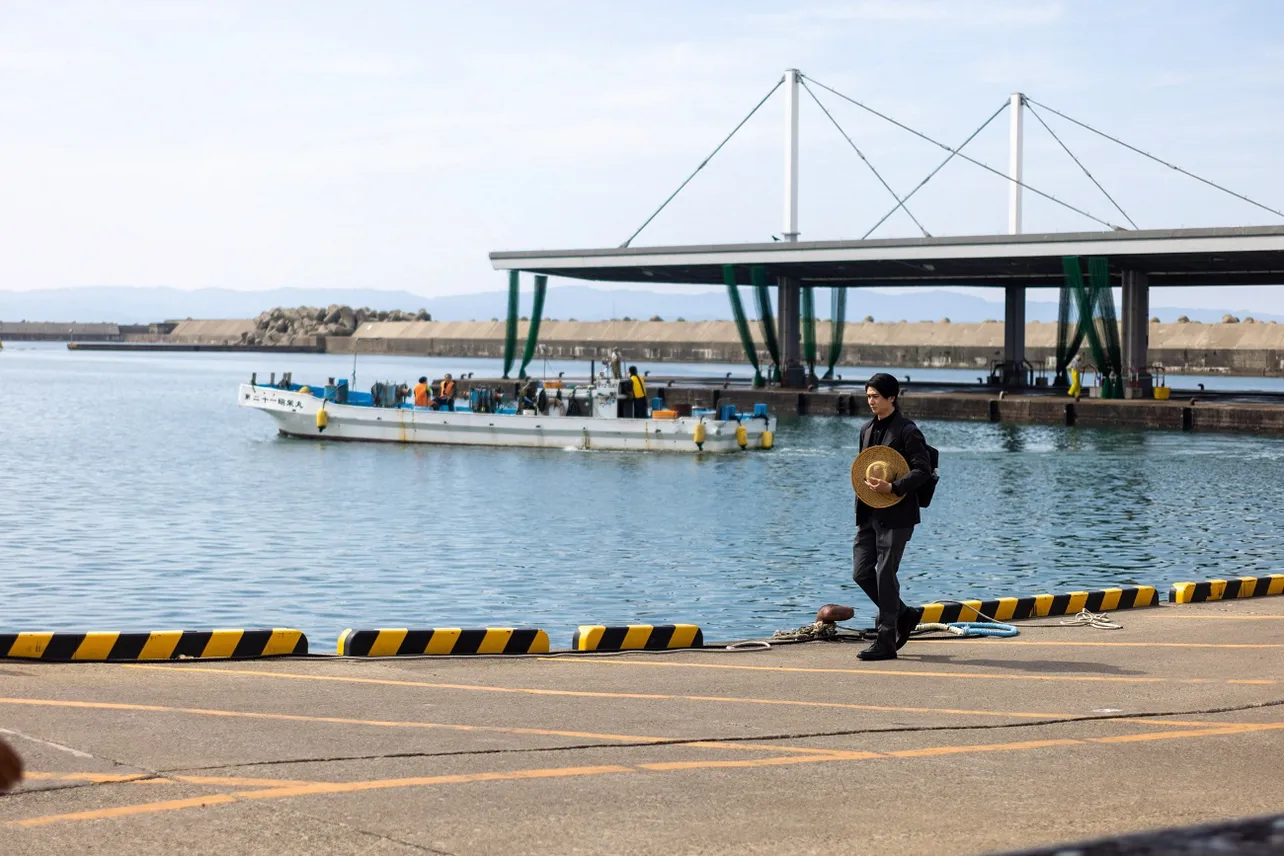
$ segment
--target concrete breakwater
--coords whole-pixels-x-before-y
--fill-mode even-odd
[[[541,353],[555,359],[603,359],[617,346],[629,362],[747,362],[733,321],[687,322],[637,321],[582,322],[544,321],[540,331]],[[935,322],[894,323],[856,322],[847,324],[839,365],[877,365],[901,368],[957,368],[988,372],[990,364],[1003,358],[1003,324],[999,322],[963,323]],[[1259,323],[1210,324],[1190,323],[1150,324],[1150,363],[1176,373],[1217,373],[1251,375],[1284,375],[1284,326]],[[502,358],[505,329],[504,322],[479,322],[374,322],[360,325],[352,337],[326,337],[327,352]],[[1026,326],[1027,357],[1036,368],[1054,368],[1057,324],[1033,321]],[[830,334],[830,322],[817,323],[818,361],[825,362]],[[758,323],[750,325],[761,363],[770,363]],[[528,323],[519,324],[519,340],[524,341]]]
[[[266,313],[256,319],[190,320],[175,323],[166,333],[116,330],[100,334],[102,340],[197,345],[240,345],[252,348],[275,344],[315,347],[331,353],[503,358],[505,325],[502,321],[356,321],[357,315],[340,319],[356,325],[335,336],[323,320],[308,328],[312,333],[278,332],[282,325],[292,332],[291,319]],[[540,329],[540,355],[554,359],[603,360],[617,346],[627,361],[646,363],[683,362],[748,363],[733,321],[618,321],[588,322],[545,320]],[[1003,352],[1002,322],[958,323],[941,322],[849,322],[838,365],[877,365],[901,369],[928,368],[970,369],[984,375]],[[1149,363],[1179,374],[1215,373],[1254,376],[1284,376],[1284,326],[1248,321],[1241,323],[1151,323]],[[1026,356],[1037,369],[1052,370],[1056,357],[1056,323],[1032,322],[1026,325]],[[830,335],[830,322],[817,323],[818,362],[825,363]],[[770,362],[757,322],[750,325],[761,364]],[[519,338],[524,341],[529,324],[519,323]],[[80,340],[100,338],[79,335]]]

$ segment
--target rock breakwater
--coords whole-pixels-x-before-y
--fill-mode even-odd
[[[349,337],[365,322],[394,322],[431,321],[431,315],[424,309],[413,312],[398,310],[374,310],[367,307],[355,308],[345,305],[332,304],[325,308],[305,306],[294,308],[277,307],[262,313],[255,318],[252,330],[242,331],[241,343],[247,345],[295,345],[316,343],[319,337]]]

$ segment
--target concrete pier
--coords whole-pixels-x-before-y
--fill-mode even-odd
[[[917,420],[973,421],[1094,427],[1137,428],[1196,431],[1231,431],[1261,434],[1284,434],[1284,404],[1210,400],[1107,400],[1092,398],[1074,399],[1062,394],[1019,395],[1000,392],[997,388],[980,387],[978,392],[915,392],[911,385],[900,398],[905,415]],[[755,403],[766,403],[771,413],[786,418],[804,415],[835,416],[862,420],[870,418],[863,391],[859,386],[811,391],[779,388],[754,389],[744,385],[701,385],[653,377],[649,379],[649,394],[662,398],[667,406],[682,405],[712,409],[721,404],[734,404],[741,413],[751,413]],[[458,382],[464,397],[472,386],[495,387],[515,394],[518,381],[475,378]]]
[[[816,642],[764,651],[355,661],[311,659],[216,663],[84,664],[1,663],[0,725],[27,762],[28,781],[0,802],[0,849],[7,853],[254,854],[706,853],[919,852],[945,855],[988,852],[1276,811],[1284,800],[1277,758],[1284,717],[1276,705],[1284,680],[1280,597],[1115,612],[1122,631],[1062,627],[1055,618],[1023,623],[1019,639],[915,639],[891,662],[862,664],[852,643]]]

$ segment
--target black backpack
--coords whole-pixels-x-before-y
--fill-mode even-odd
[[[939,480],[938,470],[939,452],[935,447],[928,445],[926,447],[929,454],[931,473],[930,479],[919,488],[916,494],[919,506],[924,508],[930,506]]]

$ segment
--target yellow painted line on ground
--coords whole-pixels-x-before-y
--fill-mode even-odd
[[[1175,727],[1185,727],[1218,728],[1242,725],[1251,725],[1252,723],[1206,721],[1176,720],[1139,719],[1137,718],[1121,717],[1104,719],[1101,721],[1117,722],[1135,724],[1144,724]]]
[[[934,746],[884,752],[833,750],[822,755],[816,754],[761,759],[648,762],[629,765],[577,766],[344,782],[322,782],[158,802],[35,817],[4,823],[9,827],[29,828],[64,822],[106,819],[231,803],[246,800],[267,800],[322,795],[344,794],[413,787],[595,776],[601,775],[721,769],[754,769],[796,764],[893,759],[903,760],[1006,751],[1016,752],[1110,743],[1181,739],[1245,734],[1284,727],[1284,722],[1261,725],[1211,728],[1200,730],[1152,732],[1120,738],[1075,738],[1017,741],[1006,743]]]
[[[1098,676],[1043,674],[1001,674],[977,672],[959,672],[862,668],[833,668],[811,667],[758,666],[724,664],[660,662],[619,659],[590,659],[576,660],[553,658],[541,658],[553,662],[578,665],[624,665],[663,668],[713,669],[768,672],[894,676],[989,680],[1118,683],[1238,683],[1230,680],[1187,679],[1156,677]],[[1254,682],[1272,686],[1279,682],[1273,679]]]
[[[1183,620],[1284,620],[1284,615],[1200,615],[1178,614],[1166,614],[1165,617]],[[1189,608],[1188,606],[1182,606],[1182,609]]]
[[[574,732],[526,728],[417,722],[346,719],[342,718],[227,710],[55,700],[0,698],[0,704],[109,709],[118,710],[139,710],[223,717],[239,717],[380,727],[441,729],[543,736],[558,736],[642,743],[664,743],[683,740],[682,738]],[[810,753],[826,753],[833,750],[770,744],[749,744],[741,742],[698,741],[681,744],[701,748],[722,748],[740,750]],[[308,784],[312,782],[265,779],[247,779],[216,777],[171,776],[172,780],[191,783],[276,786],[280,784]],[[63,778],[79,778],[93,782],[158,781],[162,780],[145,774],[124,775],[108,774],[62,774]],[[55,773],[45,775],[50,778],[57,777]]]
[[[52,780],[83,781],[93,783],[117,783],[134,782],[142,780],[156,780],[145,773],[125,774],[113,774],[82,772],[60,773],[29,771],[24,771],[24,779],[39,780]]]
[[[908,750],[898,750],[885,753],[888,757],[901,758],[921,758],[952,754],[963,754],[1000,751],[1020,751],[1043,748],[1081,745],[1084,741],[1070,738],[1024,741],[1001,744],[984,744],[928,747]],[[1166,735],[1172,732],[1160,732],[1160,734]]]
[[[175,784],[179,783],[249,787],[273,787],[294,786],[315,783],[310,780],[272,779],[221,776],[201,776],[185,775],[153,776],[147,773],[129,774],[107,774],[87,772],[56,772],[24,771],[24,779],[43,781],[82,781],[97,784],[127,783],[148,784]]]
[[[513,781],[588,776],[635,772],[634,767],[621,765],[601,765],[599,766],[551,768],[510,771],[473,773],[350,782],[322,783],[292,788],[257,791],[236,792],[233,796],[245,799],[274,799],[288,797],[363,792],[367,791],[441,784],[463,784],[479,782]]]
[[[914,640],[914,645],[925,644],[952,645],[975,644],[988,644],[1006,646],[1054,646],[1077,647],[1132,647],[1155,648],[1200,648],[1223,649],[1265,649],[1284,648],[1284,643],[1258,643],[1254,644],[1224,643],[1184,643],[1162,642],[1116,642],[1100,641],[1094,642],[1017,640],[1005,639],[959,638],[961,639],[932,639]]]
[[[217,674],[412,687],[500,693],[611,699],[715,702],[860,710],[878,712],[937,714],[1041,719],[1048,718],[1064,718],[1073,714],[1050,712],[1023,712],[879,705],[745,697],[707,696],[649,693],[626,693],[529,688],[520,688],[322,675],[310,675],[269,671],[190,666],[158,666],[130,664],[123,667],[182,672],[192,671],[211,672]]]
[[[7,826],[21,828],[37,827],[59,822],[97,820],[130,816],[142,814],[172,811],[238,802],[236,797],[224,794],[212,794],[207,796],[124,806],[75,812],[58,815],[49,815],[7,822]]]
[[[0,704],[178,713],[219,717],[260,719],[380,727],[437,729],[473,732],[505,733],[532,736],[550,736],[635,742],[666,742],[675,738],[513,727],[481,726],[463,724],[405,721],[366,720],[346,718],[217,709],[193,708],[107,702],[91,702],[45,699],[0,698]]]

